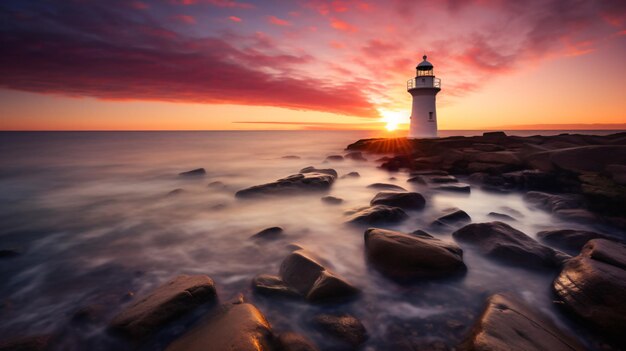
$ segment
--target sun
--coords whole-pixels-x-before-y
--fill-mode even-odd
[[[399,111],[379,110],[382,116],[381,121],[386,122],[385,129],[390,132],[397,130],[399,125],[403,120],[404,113]]]

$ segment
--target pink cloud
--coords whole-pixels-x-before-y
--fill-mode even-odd
[[[342,21],[338,19],[331,19],[330,26],[335,29],[342,31],[349,32],[357,32],[358,30],[356,27],[346,22]]]
[[[188,15],[178,14],[180,15],[175,15],[172,17],[176,20],[186,24],[196,24],[196,20],[195,17]]]
[[[134,1],[130,3],[130,6],[135,9],[142,10],[148,9],[150,6],[146,3],[139,1]]]
[[[283,19],[281,19],[275,16],[269,16],[268,19],[269,23],[279,26],[289,26],[292,24],[288,21]]]
[[[169,0],[169,2],[173,4],[184,5],[209,4],[217,7],[232,8],[242,8],[247,9],[256,7],[253,4],[234,1],[235,0]]]
[[[242,20],[241,18],[234,16],[229,16],[228,19],[234,22],[241,22]]]

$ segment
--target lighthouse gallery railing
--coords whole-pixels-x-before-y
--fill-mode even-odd
[[[409,90],[415,88],[441,88],[441,79],[439,78],[433,78],[432,84],[430,81],[428,81],[422,82],[420,77],[419,81],[417,78],[412,78],[407,81],[407,90]]]

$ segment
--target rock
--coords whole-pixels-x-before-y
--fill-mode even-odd
[[[560,194],[556,195],[535,191],[529,191],[524,196],[524,200],[525,200],[540,208],[551,212],[555,212],[564,209],[577,209],[582,205],[582,201],[581,197],[573,194]]]
[[[13,337],[2,341],[0,341],[0,351],[41,351],[52,350],[53,344],[53,335],[34,335],[32,336]]]
[[[222,307],[222,311],[208,319],[170,344],[165,351],[204,351],[208,350],[215,351],[271,351],[273,342],[272,334],[270,325],[261,312],[253,305],[246,303],[241,303]]]
[[[425,176],[417,175],[407,179],[407,182],[420,184],[423,185],[427,185],[427,179]]]
[[[525,216],[519,211],[510,207],[506,206],[500,206],[500,210],[501,210],[504,212],[506,212],[513,216],[520,218],[524,218]]]
[[[264,229],[257,233],[251,236],[250,238],[254,240],[274,240],[284,236],[284,232],[283,228],[279,227],[270,227],[265,229]]]
[[[552,190],[557,188],[557,182],[555,174],[538,170],[522,170],[520,171],[510,172],[502,174],[502,178],[507,184],[511,184],[515,188],[531,190]]]
[[[290,288],[280,277],[266,274],[262,274],[255,277],[252,282],[252,286],[255,292],[260,294],[276,296],[293,297],[299,296],[298,292]]]
[[[236,192],[235,196],[241,198],[245,198],[268,195],[281,195],[301,192],[302,191],[323,191],[329,189],[336,179],[336,171],[331,169],[325,170],[312,170],[305,168],[300,173],[289,176],[270,183],[254,186]]]
[[[496,152],[484,152],[476,153],[473,157],[476,162],[489,163],[503,164],[512,165],[520,165],[521,161],[518,156],[514,153],[509,151],[498,151]]]
[[[609,175],[614,182],[620,185],[626,185],[626,165],[622,164],[611,164],[606,167],[605,170]]]
[[[565,334],[549,319],[525,304],[520,299],[508,294],[494,294],[487,301],[487,305],[479,318],[476,322],[470,335],[466,341],[460,345],[459,350],[464,351],[493,350],[522,351],[582,351],[586,349],[572,336]]]
[[[331,155],[326,157],[325,161],[332,162],[344,161],[344,157],[340,155]]]
[[[344,200],[340,198],[332,196],[325,196],[321,198],[321,201],[328,204],[332,204],[334,205],[343,203]]]
[[[492,212],[488,213],[488,216],[498,220],[517,221],[516,219],[509,215],[496,212]]]
[[[544,171],[562,170],[575,173],[594,172],[600,172],[604,171],[606,166],[611,164],[626,165],[626,145],[592,145],[590,146],[585,146],[566,148],[536,153],[528,156],[528,162],[531,167]]]
[[[423,209],[425,205],[425,198],[421,194],[414,192],[394,192],[384,191],[378,193],[370,202],[371,205],[382,205],[393,206],[405,209]]]
[[[286,257],[281,264],[280,269],[280,277],[289,287],[303,296],[309,301],[316,302],[351,298],[360,292],[358,289],[336,274],[327,269],[314,255],[305,250],[296,250]]]
[[[157,288],[149,295],[136,301],[121,311],[109,324],[110,328],[134,337],[142,337],[157,329],[173,319],[204,303],[215,300],[216,294],[214,283],[208,276],[202,275],[187,276],[181,275]]]
[[[345,158],[357,161],[367,161],[367,159],[363,156],[362,152],[358,151],[353,151],[355,152],[351,152],[345,155]]]
[[[409,234],[414,235],[419,237],[428,238],[434,238],[434,236],[422,230],[416,230],[412,232]]]
[[[226,186],[223,182],[219,181],[213,181],[206,186],[209,188],[218,189],[222,189],[226,187]]]
[[[375,205],[368,207],[364,207],[348,213],[349,215],[347,222],[358,224],[367,224],[388,223],[399,222],[407,219],[408,215],[400,208],[382,205]]]
[[[447,209],[448,213],[442,216],[435,220],[433,224],[437,225],[441,224],[448,225],[456,225],[471,222],[471,217],[464,211],[457,208]]]
[[[286,155],[281,157],[284,159],[287,159],[298,160],[302,158],[296,155]]]
[[[495,131],[493,132],[485,132],[483,133],[483,137],[488,138],[496,138],[507,137],[506,133],[502,131]]]
[[[626,246],[603,239],[593,239],[584,246],[579,256],[569,260],[565,265],[559,276],[553,281],[553,289],[563,303],[564,307],[595,327],[597,331],[614,339],[623,345],[626,340],[624,332],[626,328],[626,305],[624,298],[626,291]]]
[[[299,173],[320,173],[330,175],[334,177],[335,179],[338,175],[338,173],[333,169],[318,169],[314,167],[310,166],[302,169],[301,169]]]
[[[484,255],[514,265],[534,268],[547,267],[554,267],[560,264],[565,257],[561,254],[548,247],[542,245],[522,232],[504,223],[496,221],[496,222],[481,223],[469,224],[456,231],[452,235],[459,242],[471,244],[476,247]]]
[[[434,176],[429,179],[430,182],[433,183],[437,184],[450,183],[457,183],[458,181],[459,180],[455,177],[450,175],[445,175],[447,176]]]
[[[381,190],[388,190],[401,191],[405,191],[407,190],[397,185],[384,183],[374,183],[369,185],[368,184],[367,188]]]
[[[457,245],[445,242],[431,237],[410,235],[395,231],[373,228],[366,230],[364,235],[366,254],[371,263],[389,277],[401,280],[405,279],[439,277],[446,276],[465,271],[465,266],[462,257],[463,252]]]
[[[303,336],[303,335],[291,332],[285,332],[287,333],[282,333],[278,336],[276,341],[278,350],[275,351],[318,351],[318,349],[310,340]]]
[[[204,168],[198,168],[188,171],[179,173],[179,176],[188,177],[198,177],[205,176],[206,174],[206,172]]]
[[[473,143],[473,148],[477,150],[486,152],[501,151],[502,151],[506,149],[502,146],[495,144],[475,143],[474,145]]]
[[[447,176],[448,172],[441,170],[421,170],[417,171],[411,171],[410,174],[412,176],[419,176],[417,175],[426,176]]]
[[[180,188],[177,188],[167,193],[167,196],[174,196],[179,195],[183,193],[184,193],[184,189]]]
[[[599,238],[613,240],[612,238],[606,235],[590,231],[569,229],[565,229],[561,230],[541,231],[536,234],[538,238],[545,242],[564,250],[579,252],[585,244],[590,240]]]
[[[583,209],[562,209],[555,212],[554,213],[562,219],[570,221],[581,222],[586,222],[591,223],[599,221],[599,217],[593,213],[587,210]]]
[[[463,183],[448,183],[450,184],[445,184],[434,187],[432,188],[435,190],[453,192],[466,193],[470,193],[471,189],[470,185]]]
[[[353,171],[346,174],[341,177],[342,179],[349,178],[359,178],[360,176],[361,175],[357,172]]]
[[[316,327],[326,334],[344,342],[355,348],[364,343],[368,338],[367,330],[357,317],[348,314],[338,315],[322,314],[315,317],[313,321]]]

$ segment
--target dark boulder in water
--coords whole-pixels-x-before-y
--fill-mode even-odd
[[[524,233],[502,222],[493,222],[469,224],[456,231],[452,235],[458,242],[470,244],[478,249],[483,255],[514,265],[537,268],[544,267],[554,267],[560,265],[567,256],[539,243]]]
[[[277,336],[276,341],[278,351],[318,351],[318,348],[314,345],[312,341],[300,334],[295,333],[291,332],[281,333],[281,334]]]
[[[301,157],[296,155],[286,155],[281,157],[283,158],[281,159],[289,159],[296,160],[301,159]]]
[[[405,191],[407,190],[397,185],[384,183],[374,183],[369,185],[368,184],[367,188],[381,190],[388,190],[401,191]]]
[[[284,232],[283,228],[279,227],[271,227],[264,229],[257,233],[251,236],[250,238],[254,240],[272,240],[277,239],[283,236]]]
[[[344,157],[340,155],[331,155],[326,157],[325,161],[336,162],[340,161],[344,161]]]
[[[607,235],[590,231],[570,229],[563,229],[561,230],[542,231],[537,233],[537,237],[543,241],[559,248],[566,250],[579,252],[589,240],[603,238],[601,239],[615,240]]]
[[[355,348],[364,343],[368,338],[368,334],[366,329],[359,319],[349,314],[336,315],[328,314],[322,314],[314,317],[313,321],[315,326],[324,333],[354,348]]]
[[[433,225],[444,225],[442,226],[460,225],[466,223],[471,222],[471,217],[464,211],[460,209],[456,208],[452,208],[447,210],[446,209],[446,214],[436,219],[433,223]]]
[[[206,175],[206,170],[203,168],[199,168],[188,171],[179,173],[179,176],[188,177],[201,177]]]
[[[516,219],[509,215],[501,213],[495,212],[489,212],[488,215],[490,217],[494,218],[494,219],[510,221],[517,221]]]
[[[267,295],[275,296],[292,297],[300,296],[298,292],[290,288],[280,277],[266,274],[262,274],[255,277],[252,282],[252,286],[255,292],[260,294]]]
[[[277,195],[281,195],[297,193],[303,191],[323,191],[329,189],[336,179],[336,171],[331,169],[322,169],[318,170],[311,167],[303,169],[300,173],[289,176],[270,183],[254,186],[236,192],[235,196],[241,198],[246,198],[258,196]]]
[[[572,259],[568,260],[560,274],[554,281],[553,288],[555,292],[567,309],[596,328],[596,330],[623,344],[626,342],[626,301],[624,297],[626,293],[626,246],[618,243],[602,239],[593,239],[586,244],[579,255]]]
[[[358,294],[359,290],[340,276],[326,268],[315,255],[305,250],[300,249],[293,252],[284,259],[280,267],[280,278],[292,289],[311,302],[321,302],[331,300],[342,300],[351,298]]]
[[[463,183],[449,183],[447,184],[442,184],[437,186],[433,188],[435,190],[451,192],[466,193],[470,193],[471,189],[470,185]]]
[[[359,178],[360,176],[359,172],[353,171],[346,174],[341,177],[342,179],[349,178]]]
[[[344,201],[343,199],[333,196],[325,196],[321,198],[321,201],[328,204],[332,204],[335,205],[343,203]]]
[[[488,138],[498,138],[505,137],[507,136],[505,132],[501,131],[495,131],[491,132],[485,132],[483,133],[483,137]]]
[[[345,158],[357,161],[367,161],[367,159],[363,156],[362,152],[358,151],[353,151],[355,152],[351,152],[345,155]]]
[[[487,305],[476,322],[469,337],[458,349],[462,351],[485,351],[489,350],[526,351],[582,351],[586,349],[574,337],[565,333],[546,317],[514,296],[507,294],[494,294],[487,301]]]
[[[455,244],[449,243],[424,235],[411,235],[395,231],[373,228],[366,230],[364,235],[366,254],[370,262],[387,276],[396,279],[405,279],[449,276],[461,272],[465,271],[465,265],[462,258],[463,250]]]
[[[270,324],[263,315],[254,305],[247,303],[239,303],[222,306],[220,311],[174,341],[167,347],[165,351],[204,351],[208,350],[215,351],[273,351],[273,336]]]
[[[191,276],[181,275],[155,289],[151,294],[136,301],[121,311],[109,324],[110,328],[133,337],[143,337],[159,328],[168,322],[198,306],[216,299],[216,291],[212,279],[204,275],[197,275]]]
[[[425,205],[426,201],[424,197],[420,194],[415,192],[396,192],[384,191],[378,193],[370,202],[371,205],[382,205],[393,206],[405,209],[423,209]]]
[[[373,206],[360,208],[353,211],[346,212],[349,216],[347,222],[357,224],[370,224],[391,223],[405,221],[409,217],[401,208],[382,205],[375,205]]]

